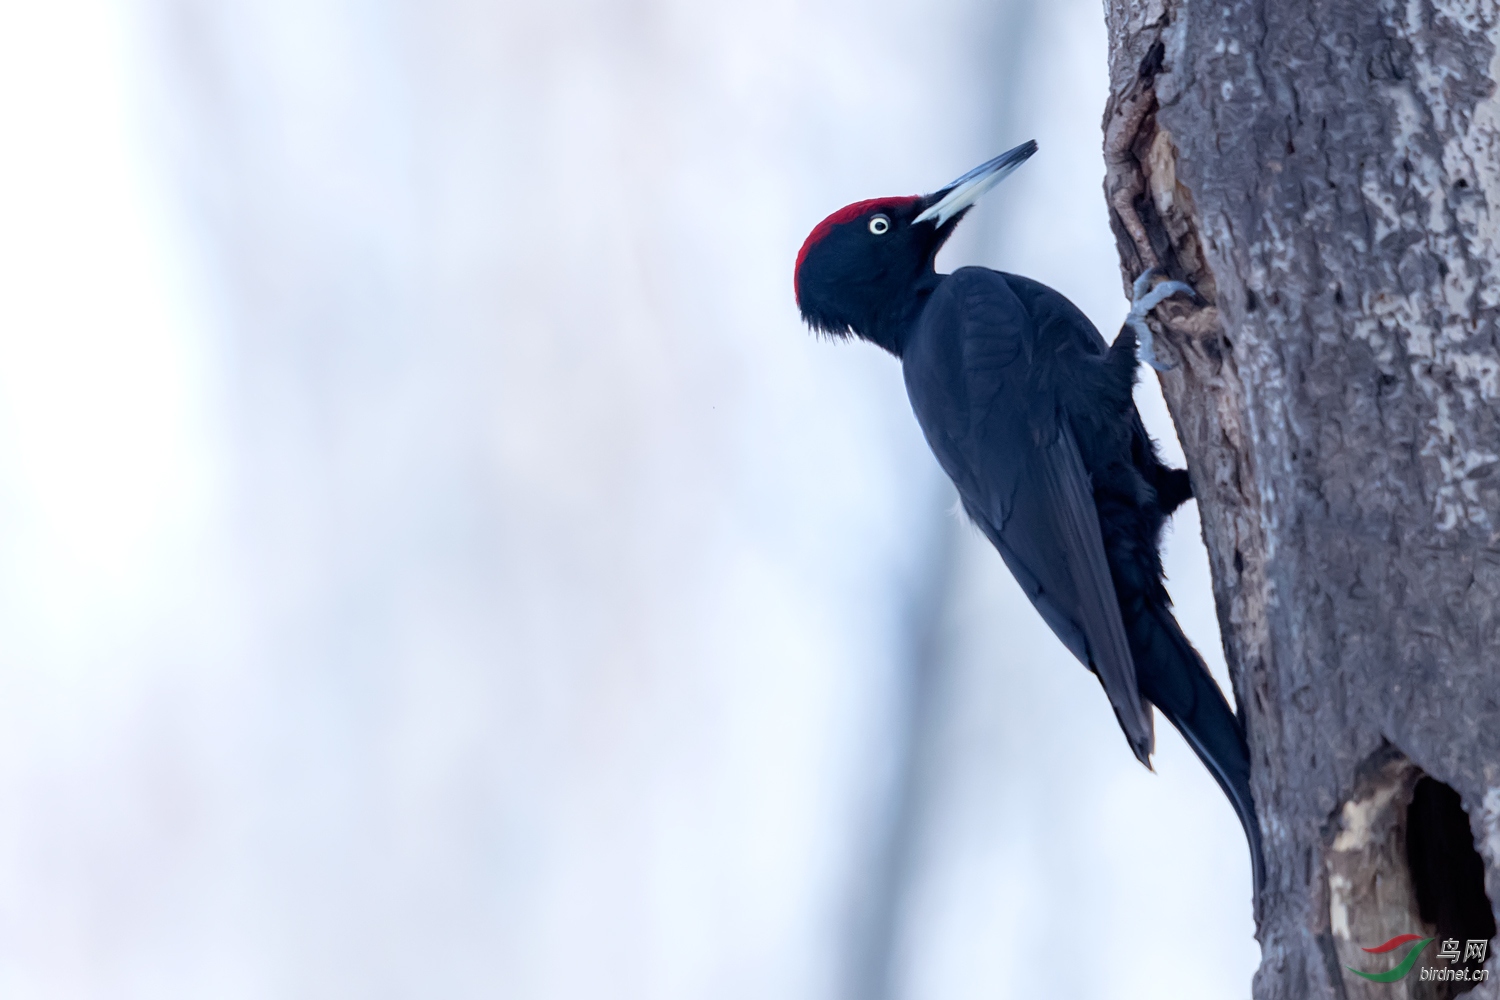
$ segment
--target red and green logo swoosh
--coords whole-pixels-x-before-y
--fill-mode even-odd
[[[1366,953],[1379,954],[1387,953],[1409,942],[1418,941],[1398,966],[1390,971],[1381,973],[1368,973],[1346,966],[1348,970],[1368,980],[1384,983],[1396,982],[1410,973],[1422,951],[1436,938],[1422,938],[1416,934],[1407,934],[1394,937],[1380,945],[1363,949]]]

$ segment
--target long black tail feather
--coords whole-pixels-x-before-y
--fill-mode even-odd
[[[1141,693],[1176,727],[1224,791],[1243,825],[1251,854],[1253,880],[1257,897],[1264,886],[1264,860],[1259,827],[1249,782],[1250,763],[1247,744],[1240,723],[1204,663],[1167,608],[1143,601],[1142,613],[1127,625]]]

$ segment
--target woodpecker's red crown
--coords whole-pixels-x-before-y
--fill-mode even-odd
[[[811,250],[820,243],[836,228],[857,220],[867,215],[888,214],[905,206],[912,206],[921,200],[919,196],[868,199],[848,205],[829,215],[814,228],[805,240],[798,253],[794,270],[794,290],[800,308],[802,298],[801,281],[803,267]]]

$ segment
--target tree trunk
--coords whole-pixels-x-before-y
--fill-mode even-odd
[[[1264,960],[1254,986],[1256,998],[1452,996],[1471,985],[1432,977],[1451,968],[1477,972],[1480,963],[1440,959],[1441,941],[1492,939],[1500,890],[1500,499],[1500,350],[1496,350],[1500,299],[1500,9],[1483,0],[1306,0],[1296,3],[1107,0],[1112,89],[1105,117],[1106,191],[1126,279],[1152,265],[1194,285],[1205,301],[1159,309],[1159,354],[1178,365],[1162,377],[1197,492],[1228,661],[1252,750],[1253,784],[1266,851],[1269,880],[1255,907]],[[1392,970],[1414,944],[1373,955],[1364,950],[1407,932],[1435,938],[1406,977],[1387,985],[1354,974]],[[1500,997],[1493,981],[1468,995]]]

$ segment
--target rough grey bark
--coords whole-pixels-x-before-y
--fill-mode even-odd
[[[1398,933],[1438,934],[1415,896],[1408,804],[1423,774],[1458,791],[1482,862],[1489,901],[1500,900],[1500,483],[1500,454],[1500,93],[1500,11],[1493,0],[1105,1],[1111,44],[1111,93],[1105,117],[1106,191],[1126,279],[1151,264],[1195,285],[1206,303],[1164,308],[1159,351],[1178,366],[1162,378],[1197,492],[1227,655],[1252,748],[1254,786],[1270,874],[1256,911],[1264,962],[1254,984],[1256,998],[1449,996],[1454,987],[1410,977],[1393,984],[1368,983],[1345,969],[1388,970],[1396,958],[1361,951]],[[1468,995],[1500,997],[1494,981]]]

